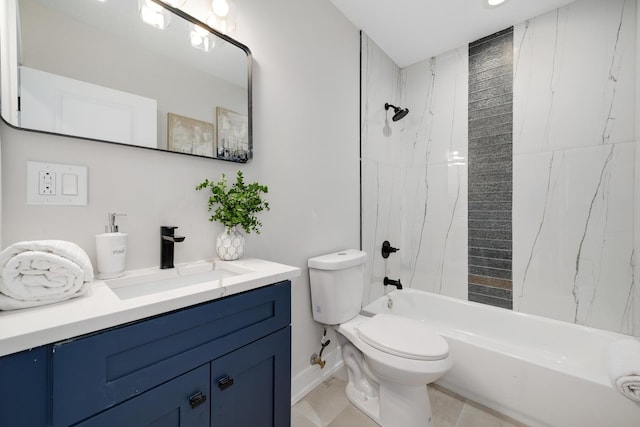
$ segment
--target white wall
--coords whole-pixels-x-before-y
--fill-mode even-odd
[[[188,238],[176,248],[176,262],[207,258],[214,254],[214,238],[223,228],[207,221],[206,194],[194,191],[194,186],[206,177],[218,178],[221,173],[233,174],[240,168],[249,181],[257,180],[269,186],[268,200],[273,209],[260,217],[264,225],[261,235],[248,235],[248,256],[263,258],[296,266],[302,269],[302,275],[294,280],[292,296],[293,349],[292,372],[295,377],[308,368],[310,354],[319,350],[320,329],[311,318],[306,261],[309,257],[344,248],[359,246],[359,42],[358,31],[329,2],[310,0],[238,0],[238,39],[250,47],[254,57],[254,160],[244,165],[82,140],[20,131],[1,123],[2,157],[2,229],[4,246],[19,240],[57,238],[77,242],[95,262],[94,234],[103,232],[107,211],[128,213],[120,221],[121,231],[128,232],[130,240],[128,269],[159,265],[159,226],[179,225],[178,233]],[[26,206],[26,160],[88,165],[89,174],[89,205],[84,207],[48,206]],[[319,368],[308,372],[319,375]]]

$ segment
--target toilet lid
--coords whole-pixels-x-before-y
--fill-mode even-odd
[[[420,321],[404,317],[387,314],[377,314],[372,318],[358,326],[358,335],[365,342],[375,348],[387,353],[406,358],[420,360],[439,360],[447,357],[449,350],[447,342],[439,335],[430,329]]]

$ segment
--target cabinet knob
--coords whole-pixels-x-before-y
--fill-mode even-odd
[[[189,403],[192,409],[194,409],[207,401],[207,396],[201,392],[199,392],[188,398],[189,399]]]
[[[232,377],[226,376],[218,380],[218,386],[220,390],[224,390],[229,387],[233,385],[234,381]]]

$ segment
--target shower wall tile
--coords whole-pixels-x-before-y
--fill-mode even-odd
[[[634,283],[634,235],[628,231],[634,228],[634,178],[635,143],[620,143],[556,152],[520,155],[515,157],[514,191],[514,309],[520,311],[630,334],[631,298]]]
[[[514,45],[516,53],[514,64],[514,131],[517,144],[513,147],[516,154],[551,151],[613,143],[634,141],[635,101],[635,0],[581,0],[516,26],[514,32]]]
[[[364,301],[370,301],[384,293],[382,281],[385,276],[395,279],[400,278],[404,286],[437,292],[467,299],[465,282],[467,234],[466,198],[467,114],[465,106],[467,95],[467,58],[465,49],[455,50],[401,70],[363,33],[362,68],[362,244],[369,257],[365,273],[368,286],[364,292]],[[397,122],[391,122],[391,115],[384,112],[385,101],[410,110],[409,115]],[[380,254],[381,243],[386,239],[401,250],[384,260]],[[388,127],[385,135],[385,117]]]
[[[640,270],[636,248],[640,248],[640,228],[637,224],[640,207],[640,185],[636,184],[640,163],[640,143],[635,136],[636,0],[579,0],[566,7],[513,27],[513,95],[507,85],[491,85],[505,80],[505,52],[493,47],[490,57],[494,68],[478,69],[482,79],[470,84],[467,46],[401,70],[363,33],[362,67],[362,248],[369,253],[365,302],[383,294],[382,277],[401,278],[404,285],[467,300],[469,289],[473,299],[494,305],[508,300],[510,288],[514,310],[640,336]],[[467,166],[469,156],[480,161],[513,158],[513,168]],[[409,116],[395,123],[384,111],[384,102],[410,108]],[[479,273],[511,261],[513,278],[489,277]],[[384,260],[379,252],[383,240],[388,240],[401,251]],[[468,128],[468,124],[489,122],[503,134]],[[504,121],[512,101],[513,125]],[[485,231],[468,233],[468,224]],[[503,226],[512,217],[512,232]],[[480,259],[494,259],[496,264],[482,263]],[[501,191],[495,191],[494,182],[502,183]],[[512,191],[512,201],[504,195]],[[475,264],[471,273],[468,260]]]
[[[608,1],[580,0],[553,12],[533,19],[515,27],[514,114],[513,251],[514,309],[520,311],[629,334],[640,334],[637,317],[640,301],[636,296],[638,275],[634,273],[636,243],[634,235],[637,207],[633,204],[638,190],[635,178],[637,147],[634,139],[635,101],[635,31],[636,1],[612,0]]]

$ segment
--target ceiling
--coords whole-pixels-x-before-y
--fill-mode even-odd
[[[509,0],[500,6],[492,8],[485,5],[485,0],[329,0],[357,27],[363,31],[401,68],[461,46],[495,32],[570,3],[575,0]]]

